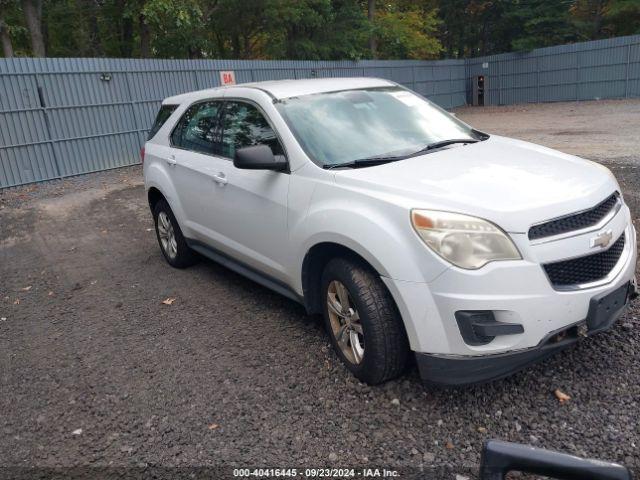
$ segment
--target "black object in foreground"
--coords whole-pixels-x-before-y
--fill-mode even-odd
[[[480,480],[503,480],[508,472],[513,471],[536,474],[558,479],[569,480],[632,480],[631,472],[625,467],[617,464],[590,459],[585,459],[571,455],[513,443],[494,440],[490,440],[484,443],[481,460],[480,473]]]

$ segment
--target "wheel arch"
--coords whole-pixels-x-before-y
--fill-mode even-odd
[[[187,225],[185,214],[173,183],[171,178],[168,173],[158,162],[150,161],[145,164],[144,178],[145,176],[145,186],[148,204],[152,212],[157,202],[163,199],[168,203],[178,223],[185,234],[188,235],[189,231],[186,229]]]
[[[329,241],[325,241],[313,245],[307,252],[302,262],[301,279],[304,300],[307,311],[311,314],[317,314],[322,312],[322,304],[320,290],[320,286],[322,274],[326,265],[331,259],[340,257],[354,260],[364,265],[377,275],[383,275],[366,258],[354,250],[346,246],[339,243]]]
[[[153,212],[158,202],[164,199],[166,202],[166,198],[158,188],[153,186],[148,189],[147,196],[148,203],[151,210]]]

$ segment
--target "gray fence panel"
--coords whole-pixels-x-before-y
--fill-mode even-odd
[[[0,111],[8,111],[33,108],[39,108],[39,102],[36,78],[32,75],[2,75],[0,72]]]
[[[44,113],[41,109],[29,109],[31,110],[16,111],[4,113],[0,113],[0,145],[13,146],[45,142],[49,141],[49,136],[47,132]]]
[[[92,172],[138,163],[140,143],[137,132],[110,134],[79,139],[71,139],[55,143],[55,152],[58,159],[59,157],[61,176],[63,177]]]
[[[0,186],[5,187],[10,187],[59,177],[51,143],[37,143],[34,144],[4,148],[0,148]]]
[[[469,78],[467,82],[467,100],[471,100],[472,77],[484,74],[486,81],[485,105],[503,105],[532,102],[570,101],[639,96],[638,83],[640,79],[636,65],[640,60],[640,35],[636,35],[574,44],[543,48],[524,53],[513,53],[475,58],[467,61],[467,70]]]
[[[484,74],[486,87],[485,104],[489,105],[634,97],[640,96],[640,35],[544,48],[524,53],[512,53],[462,60],[422,61],[299,61],[85,59],[26,58],[0,59],[0,188],[138,163],[140,146],[163,98],[179,93],[220,86],[220,71],[234,70],[237,83],[283,79],[375,76],[390,79],[415,90],[447,109],[470,103],[473,77]]]
[[[278,79],[377,76],[390,79],[419,91],[446,108],[465,104],[464,85],[465,69],[463,60],[431,62],[417,61],[372,61],[354,62],[199,60],[73,59],[43,59],[17,58],[0,60],[0,188],[134,164],[139,162],[139,149],[163,99],[172,95],[220,85],[220,71],[233,69],[238,83]],[[417,71],[421,81],[416,81]]]

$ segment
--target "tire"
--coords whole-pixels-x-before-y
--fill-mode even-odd
[[[372,385],[378,384],[397,377],[404,372],[409,359],[409,345],[401,318],[393,299],[377,274],[359,262],[344,258],[338,258],[330,260],[324,270],[321,283],[321,289],[325,327],[329,335],[334,349],[347,368],[360,380]],[[346,289],[348,308],[345,313],[340,301],[341,284]],[[333,299],[333,309],[329,305],[329,299]],[[342,318],[337,311],[342,313]]]
[[[159,245],[163,255],[167,262],[172,266],[176,268],[185,268],[190,266],[198,261],[198,256],[187,244],[176,219],[166,200],[162,199],[156,203],[153,213],[156,234]]]

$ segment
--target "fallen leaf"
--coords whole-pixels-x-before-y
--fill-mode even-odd
[[[49,291],[48,296],[53,296],[54,294],[54,292],[53,291]]]
[[[161,303],[167,305],[171,305],[175,302],[176,298],[170,297],[162,301]]]
[[[572,398],[570,396],[563,392],[559,389],[555,389],[554,393],[557,399],[559,400],[560,404],[564,404]]]
[[[28,291],[32,289],[32,288],[31,284],[30,286],[25,287],[20,290],[24,291]]]
[[[452,450],[450,449],[454,449],[454,447],[453,443],[449,442],[448,441],[445,445],[446,448]]]
[[[103,234],[107,234],[108,232],[109,231],[105,229],[100,232]]]
[[[208,429],[210,430],[214,430],[218,428],[219,426],[218,424],[214,423],[210,425],[209,425]]]
[[[487,429],[485,427],[479,426],[477,429],[478,432],[481,433],[487,433]]]

